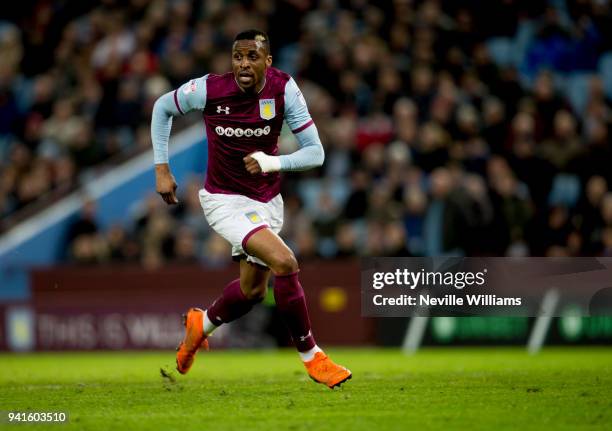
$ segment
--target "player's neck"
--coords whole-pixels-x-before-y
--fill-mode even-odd
[[[234,79],[239,89],[243,92],[249,94],[247,93],[259,94],[264,89],[267,82],[267,80],[265,76],[264,75],[264,79],[259,88],[258,90],[257,86],[253,92],[246,90],[240,86],[238,82],[234,76]]]
[[[260,93],[264,88],[266,84],[267,80],[265,76],[264,75],[264,79],[262,84],[260,88],[258,90],[256,87],[256,93]]]

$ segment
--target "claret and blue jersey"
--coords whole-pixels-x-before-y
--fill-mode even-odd
[[[261,175],[251,175],[245,169],[243,157],[256,151],[261,151],[269,155],[278,155],[278,140],[284,119],[298,139],[300,149],[293,154],[280,156],[281,170],[302,170],[322,165],[324,156],[323,149],[315,126],[308,111],[306,102],[293,78],[278,69],[270,67],[266,70],[265,83],[259,93],[246,93],[236,83],[233,73],[218,75],[211,74],[189,81],[176,90],[161,97],[155,104],[152,121],[152,135],[155,158],[155,163],[167,163],[167,148],[172,116],[181,115],[193,110],[202,110],[208,139],[209,155],[205,188],[211,193],[239,194],[266,203],[280,192],[280,174],[276,172]]]

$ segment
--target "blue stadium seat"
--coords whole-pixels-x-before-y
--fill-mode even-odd
[[[562,88],[571,105],[574,112],[578,115],[583,115],[588,102],[589,92],[589,81],[594,76],[592,73],[574,72],[566,76]]]
[[[514,47],[514,43],[512,39],[507,37],[495,37],[497,38],[492,38],[487,41],[487,47],[494,62],[501,66],[509,66],[513,65],[514,58],[513,57]]]
[[[602,77],[604,84],[605,92],[608,98],[612,98],[612,52],[607,52],[601,56],[599,61],[598,68],[599,75]]]
[[[554,179],[553,184],[548,199],[549,206],[564,206],[572,209],[576,204],[580,196],[580,192],[581,188],[578,176],[569,174],[557,174]]]
[[[512,64],[517,67],[523,64],[529,47],[531,44],[535,36],[536,28],[535,24],[531,21],[522,21],[518,26],[516,34],[514,38],[514,43],[512,55]]]
[[[305,209],[311,214],[317,214],[319,211],[318,204],[320,196],[324,189],[330,194],[336,204],[341,208],[342,208],[350,193],[350,185],[346,179],[335,179],[333,182],[325,181],[318,179],[303,179],[298,185],[298,193],[303,202]]]

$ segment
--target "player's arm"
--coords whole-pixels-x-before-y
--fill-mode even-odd
[[[156,190],[168,205],[179,203],[175,193],[177,186],[175,179],[171,172],[168,161],[168,145],[173,117],[181,115],[196,109],[203,110],[206,102],[206,77],[192,80],[173,91],[167,93],[158,98],[153,107],[151,126],[151,134],[154,157],[156,180]]]
[[[297,139],[299,149],[292,154],[277,156],[268,155],[262,152],[253,153],[245,158],[246,169],[251,173],[283,171],[299,171],[311,169],[322,165],[324,160],[324,151],[315,125],[308,111],[305,100],[294,80],[290,79],[286,84],[285,93],[285,119]]]

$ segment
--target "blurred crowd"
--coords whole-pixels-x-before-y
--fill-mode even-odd
[[[65,193],[103,168],[150,147],[149,126],[151,107],[158,96],[199,75],[229,71],[231,42],[235,34],[247,28],[261,28],[270,35],[275,66],[293,74],[305,95],[326,150],[326,163],[320,170],[285,175],[284,190],[286,213],[283,235],[300,258],[337,258],[368,255],[544,255],[549,256],[612,255],[611,74],[602,73],[603,67],[612,67],[612,8],[608,0],[400,0],[373,2],[362,0],[259,0],[243,1],[149,0],[72,2],[41,0],[28,2],[9,21],[0,21],[0,214],[7,219],[44,195]],[[117,225],[105,232],[96,225],[95,203],[88,203],[68,234],[68,259],[81,262],[131,261],[154,267],[168,261],[224,264],[229,258],[229,246],[206,226],[196,194],[203,180],[199,177],[182,186],[181,206],[168,210],[157,196],[148,197],[130,226]],[[280,139],[281,151],[293,151],[296,143],[288,131]]]

